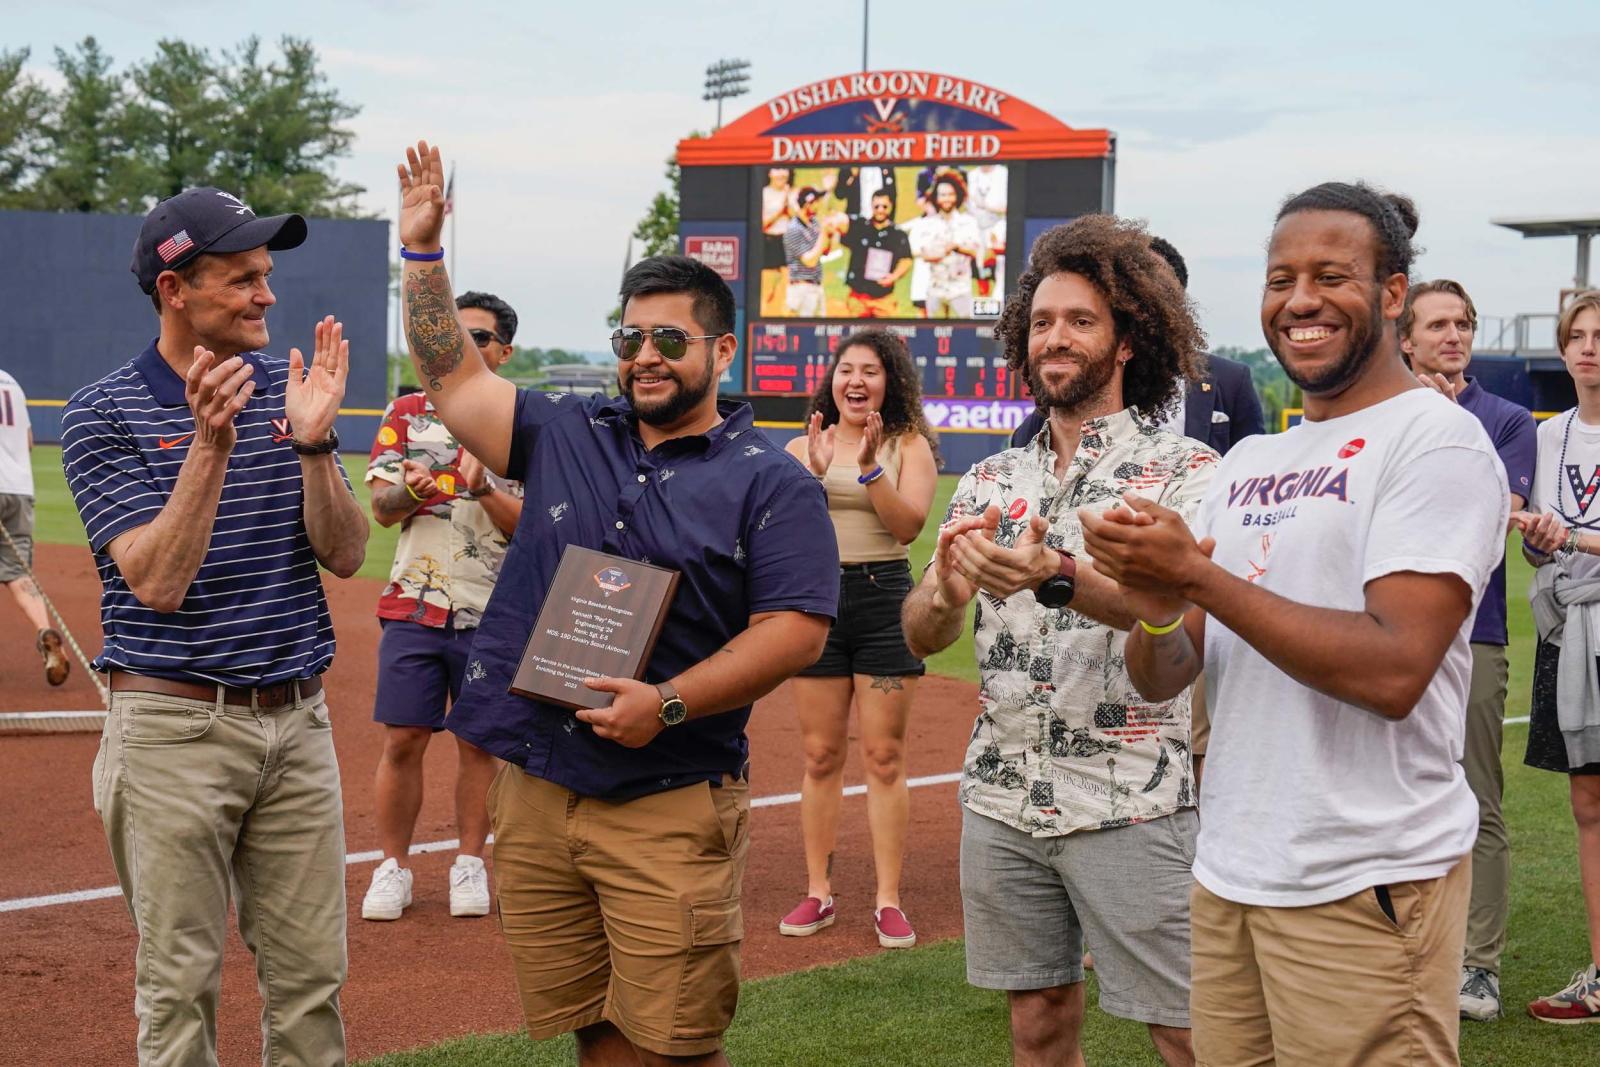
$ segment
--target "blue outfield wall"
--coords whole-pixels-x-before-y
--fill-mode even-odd
[[[12,374],[25,391],[37,441],[58,441],[61,406],[72,393],[136,356],[159,332],[155,310],[128,269],[142,216],[0,211],[0,245],[10,252],[0,262],[0,290],[9,295],[0,304],[0,366]],[[389,264],[388,221],[310,219],[308,240],[297,249],[275,253],[271,285],[278,302],[267,314],[271,354],[286,357],[291,346],[312,353],[314,323],[331,313],[343,322],[351,348],[351,369],[338,428],[347,451],[368,451],[385,402]]]

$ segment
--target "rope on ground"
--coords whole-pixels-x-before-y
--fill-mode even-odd
[[[70,648],[82,666],[84,672],[98,690],[103,706],[108,710],[111,704],[110,691],[91,666],[90,661],[67,625],[66,621],[45,592],[28,561],[2,523],[0,523],[0,534],[27,573],[35,591],[56,621]]]

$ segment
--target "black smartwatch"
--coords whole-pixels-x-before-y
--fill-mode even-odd
[[[292,448],[297,454],[311,456],[327,454],[337,450],[339,443],[339,439],[335,430],[330,427],[326,440],[318,444],[313,445],[303,444],[297,440],[291,439]]]
[[[658,714],[660,719],[665,726],[674,726],[682,723],[687,718],[687,707],[671,684],[663,681],[655,684],[657,689],[662,698],[661,706]]]
[[[1057,549],[1060,561],[1058,573],[1048,578],[1034,590],[1036,600],[1041,606],[1052,609],[1065,609],[1073,599],[1075,591],[1076,562],[1072,554],[1063,549]]]

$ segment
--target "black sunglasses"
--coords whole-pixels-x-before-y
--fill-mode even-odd
[[[487,345],[492,341],[497,342],[501,340],[495,332],[476,328],[467,330],[474,343],[481,348]]]
[[[611,336],[611,344],[614,353],[619,360],[630,361],[637,357],[643,346],[644,341],[647,335],[660,356],[669,361],[676,361],[684,358],[689,342],[720,337],[722,334],[715,334],[691,336],[681,329],[670,327],[655,327],[648,331],[635,327],[626,327],[614,331]]]

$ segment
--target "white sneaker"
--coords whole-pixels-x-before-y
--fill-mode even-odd
[[[1475,967],[1464,967],[1463,978],[1459,993],[1459,1012],[1461,1018],[1477,1021],[1492,1021],[1501,1015],[1501,1003],[1498,976],[1486,969]]]
[[[397,920],[412,901],[413,874],[410,869],[400,867],[394,858],[385,860],[374,872],[371,883],[363,901],[362,916],[364,920],[383,921]]]
[[[464,854],[457,856],[450,870],[450,914],[455,917],[475,917],[490,914],[490,892],[485,864],[481,858]]]

